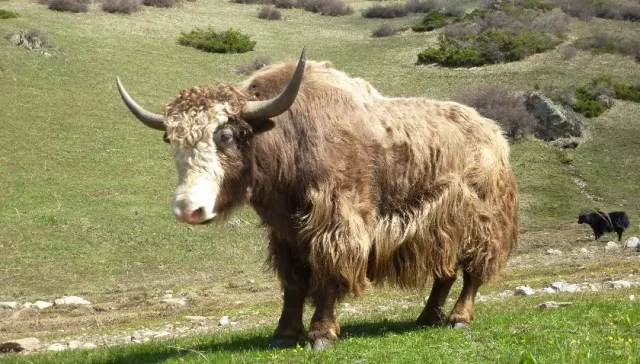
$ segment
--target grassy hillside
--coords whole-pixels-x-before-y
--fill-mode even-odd
[[[619,55],[596,55],[580,51],[572,60],[564,60],[558,50],[535,55],[520,62],[465,69],[415,66],[417,52],[436,42],[438,33],[405,33],[389,38],[370,38],[371,30],[386,21],[362,19],[359,11],[372,3],[365,1],[348,2],[356,11],[352,16],[326,17],[296,9],[282,10],[285,21],[264,21],[256,18],[259,6],[235,4],[225,0],[201,0],[172,9],[143,8],[140,12],[126,16],[104,13],[95,4],[87,14],[58,13],[29,0],[0,1],[0,7],[21,13],[19,18],[0,20],[0,34],[19,29],[38,28],[47,31],[55,48],[51,56],[35,53],[0,39],[0,177],[0,300],[52,299],[63,294],[85,295],[95,302],[144,302],[144,298],[169,288],[186,292],[221,292],[220,304],[242,297],[274,303],[278,300],[277,282],[262,270],[266,239],[253,212],[245,208],[234,215],[234,222],[196,228],[176,223],[169,208],[176,178],[172,158],[160,134],[140,125],[122,104],[114,83],[118,74],[130,92],[143,106],[156,111],[183,87],[219,82],[236,82],[245,77],[234,73],[235,66],[263,53],[277,61],[296,59],[304,45],[310,59],[331,61],[335,67],[367,80],[385,94],[449,98],[467,87],[489,83],[525,90],[544,85],[577,86],[604,72],[626,80],[640,79],[640,63]],[[597,207],[627,210],[633,222],[626,237],[640,233],[639,167],[640,103],[620,102],[599,118],[587,120],[588,138],[583,145],[565,155],[538,140],[526,139],[512,144],[512,162],[517,174],[522,199],[521,252],[528,254],[554,247],[581,248],[591,230],[575,224],[579,210]],[[230,55],[210,54],[176,44],[180,32],[210,25],[221,31],[233,25],[258,40],[255,52]],[[589,34],[594,28],[640,36],[640,23],[597,19],[586,22],[573,19],[569,40]],[[568,157],[587,184],[587,191],[602,199],[594,202],[586,198],[572,181],[570,168],[562,162]],[[390,21],[403,26],[421,17],[416,15]],[[440,335],[436,332],[417,337],[425,342]],[[0,341],[16,334],[0,329]],[[632,269],[632,263],[620,266],[618,273]],[[587,311],[605,303],[585,303]],[[254,280],[250,288],[237,283]],[[488,317],[480,327],[491,328]],[[24,325],[14,332],[30,332]],[[555,273],[550,269],[543,277],[552,277]],[[506,359],[520,355],[513,350]],[[157,310],[152,316],[167,314]]]

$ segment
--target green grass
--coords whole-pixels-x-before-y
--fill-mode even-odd
[[[325,352],[310,352],[303,349],[271,350],[267,348],[273,327],[267,327],[213,335],[201,335],[184,339],[136,345],[114,347],[92,351],[75,351],[66,353],[28,356],[9,356],[6,360],[17,363],[182,363],[232,362],[349,363],[364,360],[368,363],[408,363],[412,362],[451,363],[488,362],[517,363],[524,353],[530,353],[539,363],[567,363],[636,362],[640,354],[640,313],[637,309],[637,304],[626,297],[629,292],[617,292],[612,294],[583,294],[568,296],[560,296],[556,299],[573,301],[573,305],[555,310],[542,310],[535,307],[545,299],[537,297],[516,297],[504,300],[478,304],[477,318],[470,331],[441,328],[418,328],[412,323],[419,312],[415,307],[342,320],[342,338],[337,347]]]
[[[144,127],[132,117],[116,93],[115,78],[118,74],[132,95],[149,110],[156,111],[182,88],[221,81],[234,82],[244,79],[232,70],[261,52],[274,60],[295,60],[306,44],[309,59],[330,60],[335,67],[369,81],[384,94],[422,96],[447,99],[467,87],[490,83],[528,91],[537,85],[576,87],[601,74],[611,74],[624,81],[640,74],[640,65],[625,56],[581,52],[569,62],[553,51],[535,55],[519,62],[456,70],[414,65],[417,52],[436,43],[438,34],[405,32],[401,37],[371,39],[371,28],[387,22],[399,27],[420,20],[420,14],[392,20],[365,20],[358,14],[370,1],[350,1],[356,14],[343,17],[325,17],[298,9],[282,10],[287,21],[255,23],[255,8],[222,0],[189,2],[175,9],[148,8],[126,17],[103,13],[95,4],[86,14],[58,13],[33,2],[4,2],[3,7],[21,14],[20,18],[0,23],[0,35],[18,29],[46,29],[57,52],[49,57],[20,48],[0,38],[0,103],[2,110],[0,221],[0,300],[52,299],[64,294],[82,295],[94,302],[145,303],[145,298],[165,289],[195,291],[202,295],[191,310],[202,312],[217,311],[237,299],[270,306],[265,315],[277,319],[278,283],[261,268],[266,252],[265,235],[252,211],[243,208],[234,215],[249,225],[220,225],[192,227],[176,223],[169,206],[176,180],[172,158],[161,135]],[[579,210],[592,208],[625,209],[631,216],[632,225],[626,236],[639,234],[640,199],[635,182],[640,180],[638,142],[640,104],[620,101],[602,116],[588,120],[589,134],[582,146],[570,154],[578,172],[588,182],[588,190],[603,200],[589,201],[572,181],[566,158],[542,142],[527,139],[513,143],[511,156],[521,194],[521,252],[558,246],[582,247],[587,230],[574,224]],[[491,353],[488,339],[500,345],[501,361],[518,360],[521,350],[531,350],[538,359],[556,359],[569,353],[566,349],[547,354],[545,342],[519,346],[503,331],[490,331],[494,323],[504,330],[511,318],[522,323],[531,312],[503,313],[485,305],[474,330],[481,341],[460,352],[454,344],[467,343],[461,333],[443,330],[398,330],[394,335],[371,335],[355,321],[345,321],[349,339],[342,341],[340,350],[314,357],[303,352],[248,351],[246,344],[263,346],[273,327],[235,334],[191,339],[174,345],[193,348],[201,344],[205,351],[219,348],[223,359],[271,360],[271,355],[283,355],[293,361],[367,359],[369,363],[402,354],[445,361],[444,353],[460,360],[477,352]],[[257,41],[255,51],[244,54],[211,54],[177,44],[179,33],[210,25],[222,30],[234,26]],[[570,37],[581,37],[597,26],[613,32],[640,33],[639,24],[595,19],[588,23],[573,20]],[[142,346],[115,349],[116,355],[154,358],[190,355],[196,362],[200,356],[165,347]],[[47,327],[42,332],[56,332],[55,311],[8,331],[0,331],[0,340]],[[615,305],[631,310],[625,302],[593,301],[573,307],[594,315],[589,322],[604,321]],[[533,281],[547,281],[556,275],[559,267],[547,267],[532,272],[510,269],[507,274]],[[395,291],[378,291],[360,301],[368,305],[393,296]],[[620,265],[610,261],[608,275],[631,271],[634,263]],[[157,320],[172,314],[155,307],[153,312],[134,317]],[[591,360],[615,358],[601,346],[595,346]],[[366,324],[380,331],[380,318],[366,317]],[[535,334],[555,329],[542,325],[526,328]],[[233,285],[253,278],[259,288]],[[131,324],[125,316],[113,320],[114,325]],[[412,319],[416,311],[397,316],[399,321]],[[81,362],[83,353],[61,355]],[[102,351],[90,355],[107,360],[109,353]],[[562,322],[562,311],[547,313]]]
[[[19,13],[16,13],[18,12],[2,9],[0,9],[0,19],[4,19],[17,18],[19,17]]]

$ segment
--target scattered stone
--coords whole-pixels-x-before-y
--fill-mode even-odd
[[[230,324],[230,321],[228,316],[222,316],[220,320],[219,321],[218,325],[221,326],[226,326]]]
[[[188,306],[190,305],[189,301],[185,298],[166,298],[161,300],[161,302],[166,303],[170,305],[177,306]]]
[[[157,332],[152,335],[156,338],[165,337],[170,335],[171,334],[167,331],[163,331],[165,330]]]
[[[555,255],[559,256],[563,254],[562,251],[561,251],[557,249],[550,249],[545,252],[549,255]]]
[[[31,308],[34,304],[30,302],[25,302],[23,305],[24,308]]]
[[[163,299],[171,299],[173,298],[173,294],[171,293],[166,293],[163,297]]]
[[[31,337],[27,338],[0,343],[0,353],[4,353],[30,351],[34,351],[40,347],[40,341],[36,338]]]
[[[589,284],[589,289],[594,292],[600,291],[600,286],[599,286],[595,284]]]
[[[391,308],[387,306],[377,306],[377,310],[380,311],[384,312],[387,311],[391,310]]]
[[[72,340],[67,343],[68,348],[72,349],[76,349],[82,347],[83,343],[77,340]]]
[[[7,301],[3,302],[0,302],[0,309],[15,309],[18,307],[18,303],[16,302],[12,302]]]
[[[590,251],[586,248],[581,248],[579,252],[581,253],[579,254],[590,254]]]
[[[545,287],[544,290],[545,293],[551,294],[555,294],[557,291],[551,287]]]
[[[84,349],[93,349],[97,348],[97,345],[92,343],[84,343],[81,348]]]
[[[166,290],[165,293],[166,294],[173,294],[174,293],[173,290],[169,289],[170,290]]]
[[[605,247],[605,251],[610,252],[616,251],[619,250],[619,246],[616,242],[612,241],[611,241],[607,243]]]
[[[617,289],[626,288],[630,288],[631,286],[630,282],[623,280],[620,280],[616,281],[612,281],[610,284],[611,288]]]
[[[572,305],[572,302],[563,302],[547,301],[549,302],[545,302],[538,305],[538,308],[543,309],[556,309],[560,307],[564,307]]]
[[[633,301],[635,300],[635,294],[634,296],[633,294],[629,296],[629,298],[632,302]]]
[[[514,295],[519,296],[526,296],[533,295],[535,294],[535,290],[528,286],[518,286],[514,291]]]
[[[6,39],[15,45],[23,47],[35,52],[41,53],[48,56],[51,54],[47,52],[49,47],[48,40],[48,36],[44,32],[36,30],[19,30],[11,33],[7,34]]]
[[[34,305],[39,309],[45,309],[53,306],[53,303],[44,301],[36,301]]]
[[[501,299],[504,298],[508,297],[513,295],[515,293],[512,291],[506,290],[497,294],[497,297]]]
[[[76,296],[64,296],[64,297],[54,300],[54,304],[57,306],[68,305],[88,305],[92,304],[88,301],[80,297]]]
[[[580,291],[580,287],[576,285],[572,284],[568,284],[567,282],[555,282],[550,285],[550,287],[558,292],[575,292]]]
[[[628,239],[627,240],[625,243],[625,247],[630,248],[636,248],[640,246],[640,239],[637,237],[632,237]]]
[[[57,352],[66,350],[69,348],[65,345],[60,343],[54,343],[47,348],[47,351]]]

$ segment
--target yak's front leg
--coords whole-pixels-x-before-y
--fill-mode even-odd
[[[308,347],[317,350],[323,350],[332,347],[337,340],[340,332],[339,326],[335,317],[335,306],[339,293],[338,285],[327,282],[324,286],[314,290],[312,297],[316,309],[312,317],[308,333]]]
[[[306,297],[306,290],[302,290],[297,288],[290,288],[285,287],[284,292],[284,301],[282,313],[272,341],[270,345],[271,348],[291,348],[296,346],[300,337],[304,330],[303,321],[304,304]]]

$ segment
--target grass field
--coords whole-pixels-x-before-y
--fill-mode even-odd
[[[47,361],[143,361],[143,357],[207,362],[200,354],[169,348],[173,346],[207,351],[208,360],[356,361],[380,362],[397,357],[404,360],[463,361],[469,358],[514,362],[527,349],[546,362],[627,360],[625,354],[637,359],[638,319],[631,302],[602,295],[575,298],[576,304],[568,310],[532,314],[521,305],[483,303],[471,342],[463,333],[444,330],[416,331],[403,323],[415,317],[419,306],[391,311],[387,330],[379,314],[348,319],[347,337],[338,351],[317,356],[298,351],[272,352],[262,350],[274,325],[280,300],[277,281],[262,269],[266,239],[253,212],[245,208],[234,215],[234,224],[192,227],[176,223],[169,208],[176,178],[172,158],[160,135],[140,125],[122,104],[114,85],[118,74],[132,95],[142,104],[155,111],[182,88],[200,84],[238,81],[245,77],[234,73],[235,66],[263,53],[278,61],[295,59],[304,45],[310,59],[331,61],[335,67],[369,81],[384,94],[449,98],[469,86],[494,82],[523,90],[546,85],[570,86],[583,84],[603,72],[627,80],[640,79],[640,65],[630,57],[579,52],[573,60],[565,61],[557,50],[535,55],[521,62],[466,69],[415,66],[417,52],[436,42],[437,33],[406,33],[390,38],[370,38],[371,30],[386,21],[363,19],[359,12],[372,2],[348,2],[357,11],[351,16],[332,18],[297,10],[282,10],[285,20],[269,22],[257,19],[258,6],[234,4],[225,0],[201,0],[173,9],[144,8],[141,12],[126,16],[103,13],[96,4],[85,14],[57,13],[32,1],[0,1],[0,8],[20,12],[21,18],[0,20],[0,34],[19,29],[39,28],[47,31],[55,48],[50,57],[20,48],[0,38],[0,177],[0,300],[34,301],[72,294],[121,308],[121,313],[100,314],[105,326],[116,329],[157,322],[189,312],[218,314],[227,310],[258,310],[267,324],[235,334],[206,336],[163,344],[38,358]],[[522,197],[521,245],[517,258],[545,261],[536,255],[551,247],[568,251],[588,245],[589,229],[575,224],[580,209],[623,209],[631,215],[632,225],[625,236],[639,235],[640,127],[640,103],[619,102],[606,114],[587,121],[588,137],[583,145],[567,154],[591,193],[602,200],[591,202],[571,180],[571,171],[555,149],[531,138],[512,145],[512,158]],[[621,277],[638,271],[637,253],[579,262],[581,272],[567,261],[510,268],[504,280],[483,288],[482,293],[512,288],[518,282],[550,283],[560,274],[574,279]],[[0,341],[33,334],[50,338],[61,330],[95,329],[94,313],[45,311],[13,319],[0,311]],[[255,52],[232,55],[210,54],[176,44],[180,32],[210,25],[221,31],[233,25],[258,40]],[[590,33],[594,29],[640,35],[639,23],[596,19],[586,22],[573,19],[570,40]],[[194,305],[185,312],[148,303],[168,288],[193,299]],[[631,322],[620,324],[620,338],[637,340],[620,350],[609,347],[607,322],[616,321],[619,313]],[[377,306],[406,294],[395,290],[376,290],[359,302]],[[573,332],[588,326],[587,337],[575,336],[581,343],[572,349]],[[390,21],[401,26],[418,19],[417,15]],[[554,344],[544,343],[540,335],[553,332]],[[422,343],[424,351],[404,353]],[[522,303],[534,307],[533,298]]]

